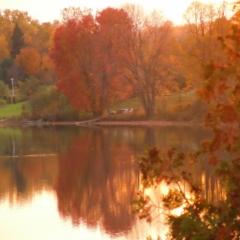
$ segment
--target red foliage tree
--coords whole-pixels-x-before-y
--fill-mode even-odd
[[[70,101],[73,107],[77,109],[90,111],[96,116],[101,115],[106,107],[109,113],[110,104],[118,97],[120,97],[120,90],[123,86],[122,78],[117,56],[122,37],[126,28],[131,26],[128,16],[124,10],[119,9],[107,8],[97,14],[96,21],[89,12],[80,19],[69,19],[60,26],[56,31],[54,38],[54,45],[51,51],[51,57],[54,62],[58,80],[57,87]]]
[[[117,98],[123,98],[130,93],[126,90],[128,86],[121,75],[123,70],[119,62],[119,51],[121,51],[121,45],[123,42],[123,38],[126,34],[132,28],[131,20],[123,9],[117,9],[109,7],[97,13],[96,20],[99,26],[98,31],[96,35],[95,52],[96,59],[98,59],[96,67],[101,77],[101,80],[104,87],[104,98],[106,106],[109,114],[110,112],[109,107],[112,102]]]
[[[56,31],[54,38],[54,44],[50,55],[55,65],[55,70],[59,79],[57,83],[57,88],[69,99],[72,106],[77,109],[90,111],[95,115],[99,115],[104,111],[103,94],[103,88],[94,71],[94,52],[93,43],[94,35],[97,29],[97,26],[92,15],[88,13],[88,15],[83,16],[81,20],[76,20],[74,19],[70,20],[65,24],[60,26]]]

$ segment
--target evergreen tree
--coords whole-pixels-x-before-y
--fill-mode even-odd
[[[14,60],[15,58],[20,52],[21,48],[23,48],[25,45],[24,39],[24,35],[22,31],[19,27],[18,24],[15,24],[15,27],[13,31],[12,38],[11,36],[12,44],[11,56]]]
[[[9,79],[11,78],[10,73],[11,68],[13,64],[13,59],[11,58],[5,58],[0,64],[0,79],[6,84],[10,85],[10,83]]]

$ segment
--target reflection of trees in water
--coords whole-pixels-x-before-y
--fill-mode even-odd
[[[197,163],[193,165],[193,171],[192,169],[193,176],[195,180],[203,185],[203,193],[202,193],[206,199],[213,203],[216,203],[224,198],[224,193],[223,189],[215,175],[213,171],[214,171],[214,167],[210,165],[209,166],[208,160],[209,162],[209,157],[206,155],[202,154],[201,157]],[[228,156],[224,156],[222,153],[222,159],[229,160]]]
[[[182,150],[198,148],[202,139],[203,140],[211,134],[200,127],[127,127],[115,127],[83,130],[85,134],[75,138],[71,145],[72,147],[63,155],[61,155],[59,162],[59,176],[56,187],[59,204],[59,210],[64,218],[70,216],[75,224],[79,224],[80,220],[86,222],[89,227],[95,227],[100,220],[105,229],[110,232],[114,233],[128,229],[132,222],[130,201],[133,199],[137,184],[137,175],[129,165],[132,156],[136,165],[135,156],[144,150],[144,146],[156,146],[163,150],[171,147],[175,147]],[[221,194],[221,190],[216,179],[212,175],[211,168],[207,165],[206,160],[192,170],[196,180],[205,184],[205,194],[211,199],[215,201]]]
[[[56,190],[58,198],[58,205],[59,211],[63,217],[71,217],[74,224],[78,224],[83,221],[90,227],[96,227],[99,223],[107,233],[113,234],[130,230],[135,217],[132,213],[131,202],[138,187],[138,177],[136,165],[132,164],[131,160],[135,162],[130,156],[134,156],[134,151],[129,148],[126,143],[116,144],[108,129],[100,130],[93,130],[84,136],[75,138],[72,144],[73,148],[69,149],[66,153],[61,155],[59,161],[59,176],[56,186]]]
[[[171,148],[169,147],[174,147],[185,152],[189,150],[197,150],[200,146],[201,140],[209,139],[211,135],[210,131],[205,129],[200,126],[191,127],[187,126],[169,126],[162,128],[158,128],[155,133],[157,137],[157,147],[163,150]],[[204,193],[206,199],[213,202],[217,202],[218,200],[223,198],[223,192],[218,180],[213,173],[213,169],[208,163],[208,157],[203,155],[200,161],[191,168],[191,171],[195,180],[200,183],[204,186],[204,190],[203,195]]]
[[[1,144],[0,151],[1,160],[0,161],[0,198],[5,197],[9,198],[10,202],[22,202],[32,198],[35,193],[47,187],[51,187],[56,179],[57,171],[56,157],[52,156],[42,157],[37,157],[37,154],[58,152],[60,148],[64,149],[69,143],[69,138],[78,133],[74,128],[68,128],[68,132],[60,128],[47,128],[31,127],[27,129],[15,128],[0,128],[0,136],[4,144]],[[27,155],[32,155],[35,157],[24,157]]]
[[[56,157],[52,157],[44,158],[45,157],[26,158],[18,158],[13,161],[13,159],[1,160],[0,163],[0,198],[7,198],[12,203],[22,203],[32,199],[33,195],[47,188],[51,188],[55,181],[57,174],[57,161]]]
[[[26,129],[16,128],[0,128],[1,145],[0,150],[0,155],[15,155],[67,152],[61,155],[59,163],[61,172],[58,178],[57,191],[59,198],[59,206],[69,206],[69,211],[60,210],[67,216],[74,216],[77,225],[81,217],[91,225],[95,226],[100,218],[106,230],[110,226],[109,231],[117,232],[118,226],[122,229],[128,229],[132,222],[130,202],[137,186],[137,166],[136,156],[143,152],[145,147],[155,145],[162,150],[171,147],[175,147],[183,150],[197,148],[201,140],[208,137],[210,133],[199,127],[175,126],[159,127],[123,126],[119,127],[115,126],[99,128],[84,128],[73,126],[71,127],[58,127],[48,128],[31,127]],[[14,159],[0,160],[0,197],[7,194],[16,196],[20,199],[30,199],[36,190],[42,188],[43,180],[50,188],[55,181],[58,170],[55,157],[39,157],[34,159],[21,157]],[[221,188],[212,174],[212,170],[207,163],[207,158],[203,158],[192,171],[196,180],[205,184],[205,194],[208,199],[215,201],[222,195]],[[71,214],[71,209],[79,209],[80,213],[75,212]],[[79,208],[79,202],[85,203]],[[77,189],[79,189],[79,194],[75,196]],[[61,193],[62,188],[67,193]],[[62,195],[66,194],[65,201]],[[67,200],[68,204],[62,204]],[[135,164],[136,168],[131,165]]]
[[[116,145],[125,142],[134,149],[139,152],[143,151],[145,147],[149,147],[156,146],[161,149],[167,149],[173,147],[184,150],[193,149],[197,149],[203,139],[209,138],[210,132],[204,129],[200,126],[116,126],[107,127],[110,131],[111,137],[115,140]]]
[[[149,146],[151,147],[156,146],[163,152],[168,149],[172,147],[185,151],[195,150],[199,148],[202,140],[209,139],[211,135],[210,131],[205,129],[200,126],[163,126],[158,127],[138,127],[137,134],[133,133],[138,137],[134,139],[139,143],[137,145],[139,150],[143,150],[143,146]],[[213,202],[217,202],[218,200],[223,198],[223,192],[218,180],[214,176],[212,167],[208,165],[208,160],[207,156],[202,156],[202,158],[194,168],[190,170],[193,174],[195,180],[204,185],[204,194],[206,198]],[[131,130],[134,131],[134,128]]]
[[[0,128],[0,137],[3,144],[0,145],[0,156],[8,155],[12,157],[13,149],[13,145],[15,148],[15,154],[18,155],[38,154],[47,153],[52,153],[61,152],[69,148],[69,143],[71,143],[71,139],[75,136],[79,134],[79,128],[76,126],[72,126],[64,127],[66,126],[50,127],[52,126],[43,127],[31,126],[33,127],[22,128],[18,127],[12,128]]]

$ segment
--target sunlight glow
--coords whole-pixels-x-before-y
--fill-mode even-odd
[[[184,0],[180,1],[172,0],[165,1],[161,0],[157,1],[153,0],[120,0],[112,1],[108,0],[100,1],[90,0],[86,1],[72,0],[61,0],[57,1],[41,0],[42,1],[34,0],[4,0],[0,2],[0,10],[9,9],[13,10],[17,9],[21,11],[27,11],[32,18],[37,19],[41,22],[52,21],[61,19],[61,10],[68,7],[73,6],[73,7],[90,8],[95,11],[100,10],[109,6],[112,7],[119,7],[125,3],[135,3],[143,6],[146,12],[152,11],[153,9],[162,10],[166,18],[172,20],[176,24],[182,24],[182,18],[183,14],[186,10],[193,0]],[[216,0],[211,2],[218,3],[218,4],[224,2],[221,0]],[[203,0],[201,2],[207,3],[211,1]],[[229,0],[226,2],[234,2]]]
[[[66,240],[64,239],[78,240],[79,238],[84,239],[100,239],[103,235],[106,240],[110,239],[109,236],[101,232],[100,227],[93,229],[92,228],[91,232],[83,222],[77,229],[72,226],[71,219],[63,219],[59,218],[59,214],[56,205],[56,197],[52,191],[42,191],[41,193],[35,194],[34,198],[32,199],[32,203],[24,204],[9,203],[7,199],[1,203],[0,208],[0,216],[1,214],[0,225],[1,226],[0,233],[1,239],[15,240],[17,235],[19,240],[33,240],[51,239]]]

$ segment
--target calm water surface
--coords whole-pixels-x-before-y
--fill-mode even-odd
[[[129,127],[125,126],[97,127],[64,126],[60,127],[42,127],[0,128],[0,239],[7,240],[50,240],[101,239],[105,240],[112,239],[145,239],[150,233],[153,237],[158,234],[164,239],[167,230],[161,219],[156,220],[151,226],[140,220],[133,214],[130,202],[134,199],[140,186],[139,180],[138,157],[147,146],[156,146],[161,149],[166,149],[170,147],[176,147],[187,151],[197,148],[201,140],[209,136],[208,132],[200,127]],[[212,200],[216,197],[218,189],[204,158],[195,168],[195,177],[204,183],[206,196]]]

